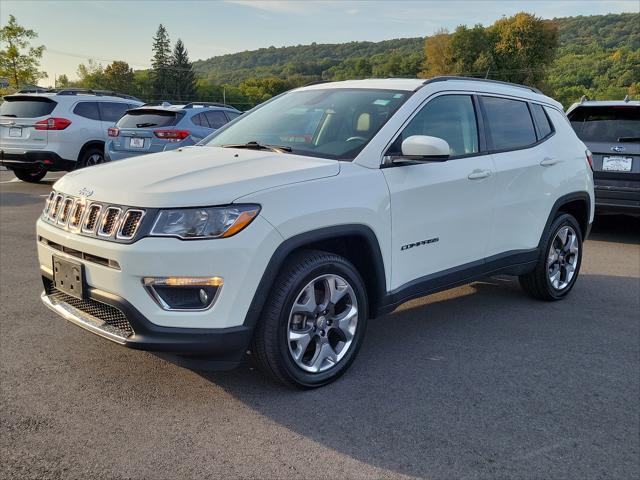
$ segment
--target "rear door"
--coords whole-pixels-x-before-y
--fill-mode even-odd
[[[177,112],[160,109],[144,108],[129,110],[116,124],[120,131],[119,136],[113,138],[112,148],[116,151],[137,152],[147,152],[160,151],[163,149],[166,142],[155,137],[154,132],[157,130],[164,130],[171,129],[179,120],[179,115]]]
[[[570,112],[568,116],[577,135],[587,146],[593,155],[594,178],[599,189],[610,187],[617,188],[633,187],[632,182],[636,182],[635,187],[640,179],[640,105],[618,105],[616,106],[580,106]]]
[[[11,95],[4,97],[4,101],[0,106],[0,149],[10,148],[27,151],[44,149],[47,145],[48,137],[48,130],[38,130],[35,123],[48,119],[58,103],[50,98],[32,95]]]

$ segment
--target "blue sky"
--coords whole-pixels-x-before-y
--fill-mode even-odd
[[[173,42],[180,36],[186,45],[192,60],[263,47],[318,43],[339,43],[357,40],[377,41],[391,38],[425,36],[443,27],[453,29],[460,24],[490,24],[502,16],[526,10],[544,18],[626,12],[638,12],[640,3],[636,0],[602,1],[533,1],[365,1],[272,1],[268,0],[168,1],[164,0],[126,1],[24,1],[0,0],[0,23],[5,24],[9,14],[15,15],[19,23],[38,32],[38,42],[47,46],[41,67],[49,74],[49,79],[39,82],[44,85],[52,84],[54,75],[66,74],[75,79],[77,65],[92,58],[105,65],[113,60],[125,60],[134,68],[145,68],[149,66],[151,54],[151,40],[160,22],[166,26]]]

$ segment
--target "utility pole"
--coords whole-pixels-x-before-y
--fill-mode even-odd
[[[223,89],[223,104],[226,105],[226,90],[224,86]]]

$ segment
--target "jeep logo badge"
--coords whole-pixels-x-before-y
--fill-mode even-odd
[[[624,146],[615,146],[611,147],[611,149],[613,152],[620,153],[624,152],[626,150]]]
[[[93,190],[91,190],[85,187],[83,187],[78,192],[80,196],[87,197],[89,197],[94,194]]]

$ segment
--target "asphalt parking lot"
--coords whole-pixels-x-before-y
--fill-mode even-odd
[[[392,314],[370,322],[364,347],[350,371],[336,383],[316,391],[294,391],[268,382],[251,364],[230,372],[211,372],[203,365],[184,366],[174,359],[122,348],[55,317],[39,301],[40,285],[33,228],[51,184],[32,185],[14,181],[12,174],[3,170],[0,174],[0,347],[1,373],[0,478],[113,478],[117,479],[234,478],[432,478],[437,479],[550,478],[638,478],[640,470],[640,221],[629,217],[599,217],[585,249],[581,275],[571,296],[563,302],[545,303],[526,298],[512,278],[498,277],[414,301]]]

